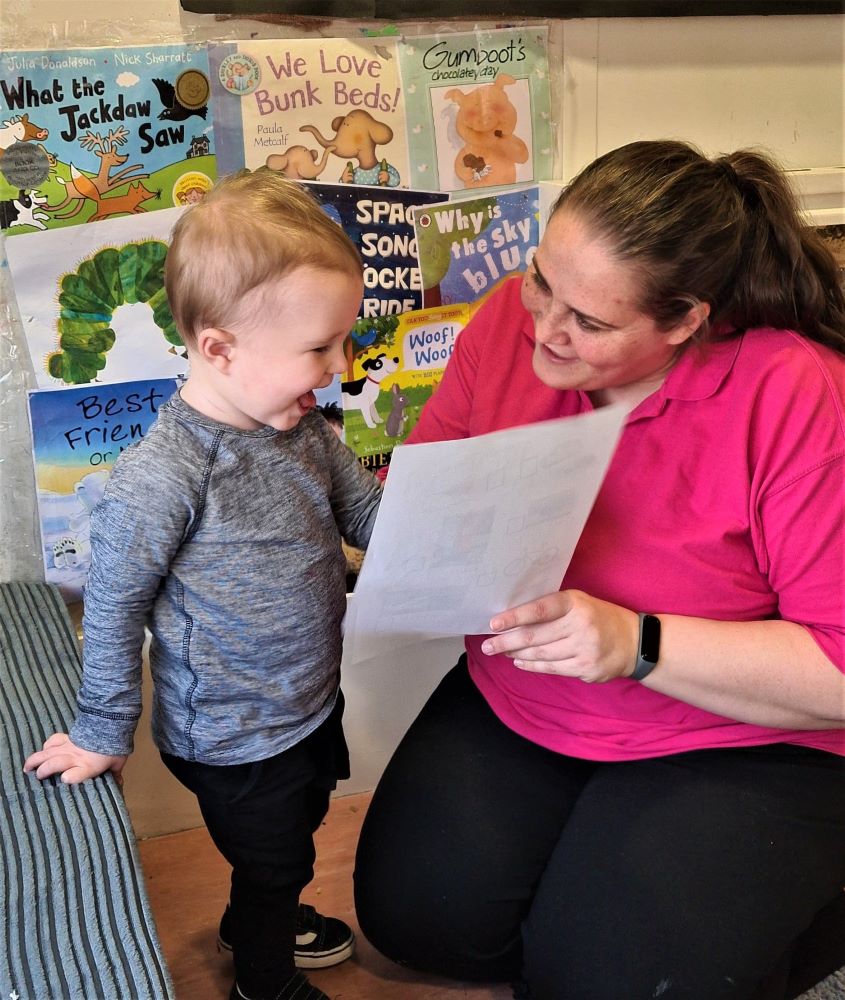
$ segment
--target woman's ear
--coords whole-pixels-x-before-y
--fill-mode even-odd
[[[710,314],[710,304],[705,302],[699,302],[692,306],[679,323],[669,333],[668,342],[673,345],[678,346],[692,338]]]
[[[200,331],[196,339],[196,349],[199,356],[203,361],[223,373],[227,371],[230,364],[235,344],[235,338],[230,332],[215,328],[206,328]]]

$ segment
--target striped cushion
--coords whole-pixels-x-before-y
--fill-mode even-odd
[[[110,774],[72,787],[53,777],[42,782],[22,771],[24,758],[55,731],[66,731],[73,717],[81,669],[79,649],[67,611],[55,587],[35,583],[0,583],[0,894],[7,914],[0,936],[0,998],[16,994],[23,1000],[162,1000],[175,996],[161,952],[142,876],[133,831],[120,789]]]

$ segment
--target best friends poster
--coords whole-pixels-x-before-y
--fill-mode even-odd
[[[179,381],[171,379],[130,382],[112,386],[88,386],[74,389],[34,391],[28,395],[44,566],[47,583],[57,584],[67,602],[80,600],[90,564],[90,513],[103,495],[110,471],[117,457],[124,449],[144,436],[154,421],[161,406],[175,391]]]

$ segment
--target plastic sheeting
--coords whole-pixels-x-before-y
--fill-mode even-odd
[[[37,516],[35,485],[27,407],[27,389],[34,385],[28,354],[24,346],[5,253],[5,240],[2,241],[0,265],[0,580],[42,581],[44,576]]]
[[[365,34],[400,34],[399,29],[383,23],[310,18],[270,19],[244,17],[219,22],[213,15],[180,12],[177,0],[157,0],[149,17],[97,20],[82,17],[83,11],[98,12],[93,2],[80,5],[75,18],[59,21],[40,20],[33,11],[40,6],[46,11],[51,4],[31,4],[29,0],[7,0],[3,12],[4,49],[70,48],[106,45],[204,41],[252,37],[275,38],[358,36]],[[0,581],[18,580],[39,581],[44,579],[26,391],[35,387],[35,379],[22,331],[23,318],[19,315],[5,252],[5,238],[0,234]],[[401,34],[410,35],[491,28],[491,24],[463,18],[446,22],[431,20],[401,24]],[[553,100],[562,85],[562,67],[556,67],[552,81]],[[552,21],[552,36],[559,35]],[[541,19],[534,16],[528,20],[534,23]]]

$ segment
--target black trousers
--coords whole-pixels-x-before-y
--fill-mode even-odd
[[[834,755],[782,744],[763,748],[696,751],[638,762],[596,763],[555,754],[519,737],[498,721],[474,686],[462,661],[442,682],[398,748],[376,790],[362,830],[355,870],[356,909],[362,931],[381,952],[399,963],[459,979],[523,981],[523,991],[534,1000],[741,1000],[784,997],[791,944],[845,885],[845,760]]]
[[[162,754],[163,762],[178,780],[195,794],[212,840],[232,867],[230,902],[231,941],[237,981],[247,995],[273,995],[293,975],[297,912],[300,892],[312,879],[315,854],[313,835],[328,811],[330,793],[339,778],[349,777],[348,754],[342,730],[343,696],[339,693],[334,711],[320,727],[295,746],[271,758],[239,765],[213,766]]]

